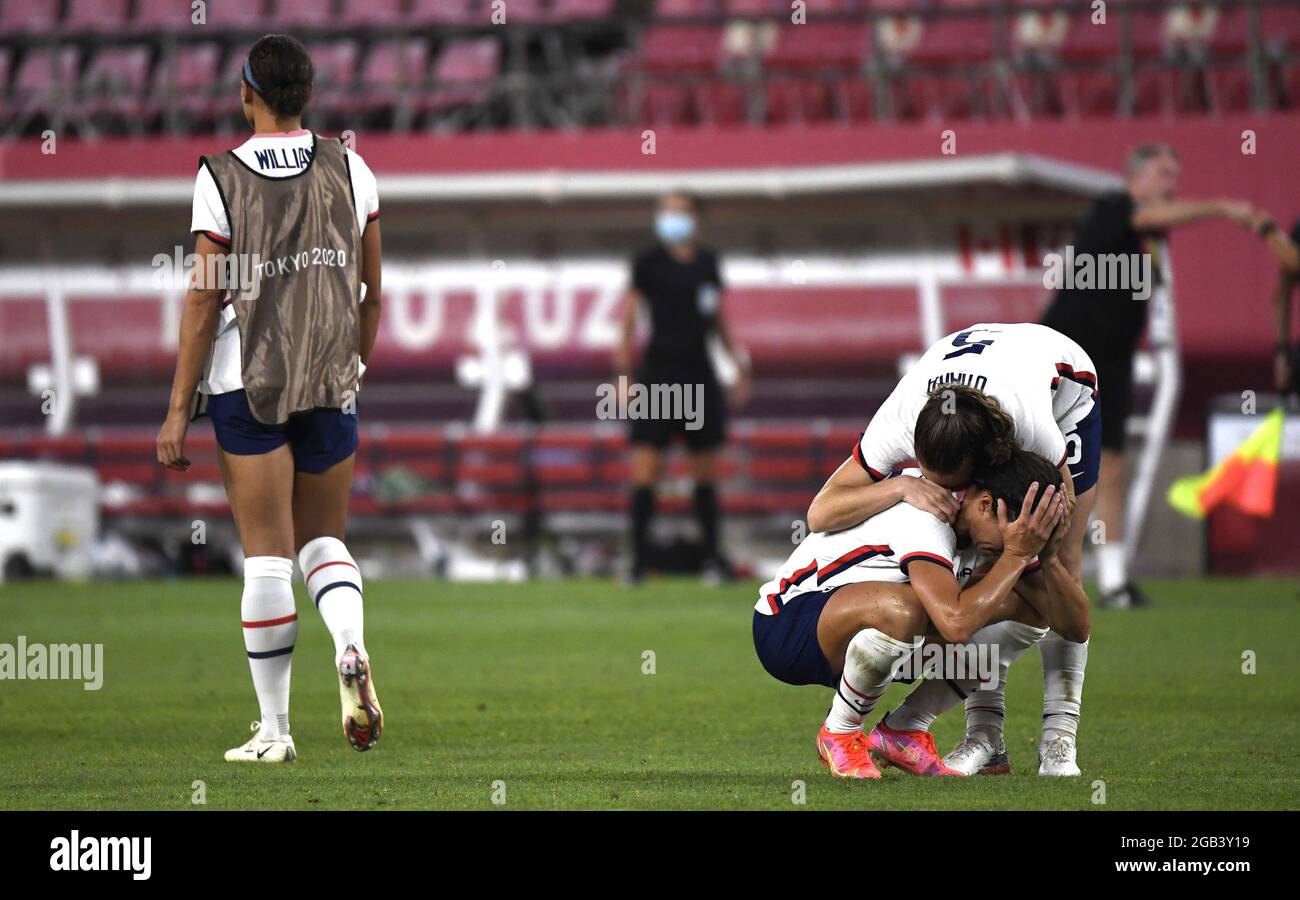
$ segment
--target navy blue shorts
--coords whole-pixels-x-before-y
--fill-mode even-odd
[[[312,474],[321,474],[355,453],[359,444],[357,414],[333,409],[318,409],[295,414],[283,425],[271,426],[260,423],[251,415],[244,389],[209,396],[204,412],[212,419],[216,439],[222,450],[233,455],[258,455],[270,452],[288,443],[292,452],[295,470]]]
[[[793,685],[818,684],[833,688],[838,687],[838,678],[821,650],[817,637],[817,625],[823,608],[838,587],[823,591],[813,591],[797,595],[782,606],[778,613],[769,615],[754,611],[753,632],[756,652],[765,670],[776,679]]]
[[[1094,486],[1098,480],[1102,442],[1102,428],[1101,407],[1099,398],[1094,398],[1092,410],[1066,436],[1066,458],[1073,482],[1076,496],[1083,494]]]

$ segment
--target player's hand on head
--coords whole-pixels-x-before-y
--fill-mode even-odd
[[[1070,529],[1070,511],[1067,507],[1047,541],[1037,555],[1042,559],[1047,559],[1057,555]]]
[[[188,470],[190,462],[183,454],[184,441],[188,427],[188,416],[171,412],[164,422],[156,441],[156,454],[158,462],[168,468],[180,471]]]
[[[1019,515],[1013,520],[1009,519],[1006,503],[1000,498],[997,502],[997,519],[1004,543],[1004,552],[1028,560],[1040,553],[1065,515],[1065,500],[1054,484],[1044,488],[1037,482],[1033,482],[1026,493]],[[1041,493],[1041,498],[1035,508],[1034,500]]]
[[[955,521],[960,505],[949,490],[933,482],[915,476],[901,475],[895,479],[901,500],[917,508],[930,513],[944,522],[951,523]]]

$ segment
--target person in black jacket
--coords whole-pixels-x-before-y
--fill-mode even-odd
[[[741,370],[733,399],[742,404],[749,391],[748,357],[731,341],[722,308],[724,285],[716,252],[698,242],[700,203],[693,195],[675,191],[660,198],[654,223],[659,243],[634,257],[614,365],[622,392],[664,389],[691,400],[684,409],[656,409],[649,415],[630,415],[632,564],[627,578],[635,584],[646,569],[649,530],[664,451],[676,434],[682,437],[688,449],[694,483],[693,508],[700,529],[706,574],[724,576],[730,573],[719,547],[718,500],[714,484],[716,455],[726,436],[726,400],[709,355],[709,341],[715,334]],[[650,337],[639,366],[633,373],[632,356],[638,310],[644,307],[650,316]]]

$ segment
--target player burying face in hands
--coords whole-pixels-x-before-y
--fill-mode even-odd
[[[1033,453],[1017,449],[1006,464],[975,474],[951,525],[908,504],[899,504],[844,532],[810,534],[774,580],[765,586],[755,614],[755,642],[760,660],[771,675],[792,684],[820,683],[836,689],[831,709],[817,737],[818,756],[836,777],[880,778],[873,757],[917,775],[963,775],[943,763],[927,730],[894,728],[882,720],[868,736],[861,728],[902,662],[926,640],[952,644],[967,643],[987,624],[1009,620],[1049,625],[1070,640],[1085,640],[1089,628],[1087,598],[1056,555],[1069,527],[1061,474],[1050,463]],[[996,559],[981,577],[970,578],[980,555]]]

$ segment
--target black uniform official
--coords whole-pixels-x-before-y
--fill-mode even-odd
[[[631,357],[638,309],[644,305],[650,317],[650,338],[641,361],[633,374],[633,389],[680,399],[684,408],[631,416],[630,430],[632,491],[630,496],[632,561],[628,579],[635,583],[651,565],[648,536],[655,503],[655,489],[662,470],[662,454],[677,434],[687,446],[694,485],[692,504],[701,534],[701,566],[706,576],[726,577],[731,571],[719,550],[719,505],[714,485],[715,450],[726,440],[726,398],[715,373],[708,348],[715,335],[739,366],[741,376],[736,388],[742,402],[748,386],[748,357],[732,344],[722,311],[723,284],[717,253],[697,242],[699,202],[689,194],[671,193],[660,198],[654,221],[658,244],[639,253],[632,261],[628,297],[614,366],[621,379],[631,373]],[[688,396],[692,404],[688,410],[683,402]]]
[[[1062,289],[1056,292],[1041,323],[1075,340],[1092,357],[1103,393],[1101,445],[1107,450],[1122,451],[1125,445],[1126,423],[1132,410],[1134,358],[1147,322],[1149,299],[1136,299],[1132,286]],[[1152,283],[1147,294],[1159,287],[1161,275],[1160,244],[1165,235],[1160,232],[1140,232],[1131,225],[1137,204],[1127,192],[1117,192],[1096,199],[1078,228],[1074,243],[1076,259],[1088,254],[1093,256],[1150,254]]]
[[[689,261],[678,260],[661,244],[637,254],[632,263],[632,286],[645,300],[651,319],[651,335],[635,380],[641,384],[680,384],[684,390],[693,390],[695,385],[703,385],[703,412],[701,428],[688,430],[686,420],[662,417],[633,419],[629,438],[633,444],[646,444],[663,451],[675,434],[681,434],[690,450],[716,449],[725,439],[725,396],[720,387],[707,348],[716,324],[723,285],[716,252],[704,247],[697,248]]]

